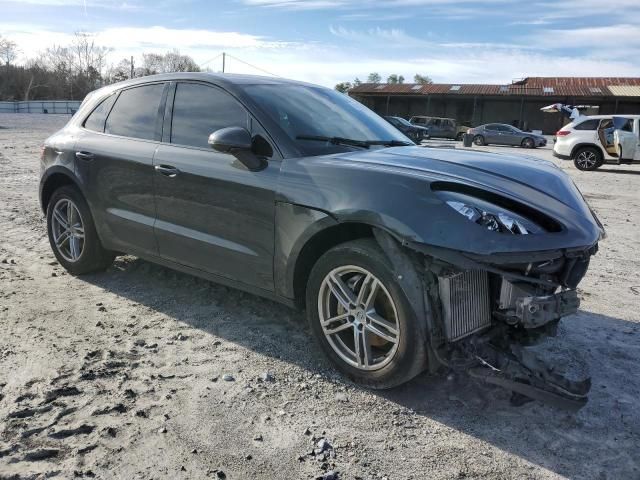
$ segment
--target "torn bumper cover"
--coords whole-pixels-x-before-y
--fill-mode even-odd
[[[530,398],[541,400],[561,408],[576,410],[585,405],[591,382],[584,363],[577,354],[569,353],[569,346],[555,337],[559,319],[577,311],[580,303],[575,289],[587,270],[590,258],[597,250],[597,245],[569,251],[537,252],[523,254],[491,255],[481,258],[454,251],[422,245],[404,244],[425,255],[426,284],[425,288],[430,291],[436,328],[432,336],[435,340],[431,347],[438,351],[435,356],[448,367],[462,364],[469,374]]]

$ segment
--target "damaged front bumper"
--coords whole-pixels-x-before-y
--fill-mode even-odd
[[[475,377],[506,388],[519,395],[547,402],[561,408],[577,410],[586,403],[591,381],[580,354],[570,353],[570,347],[555,337],[560,318],[578,311],[580,303],[576,288],[587,270],[590,258],[597,250],[597,245],[568,251],[536,252],[520,254],[477,256],[421,245],[405,245],[424,255],[425,288],[430,298],[432,322],[431,347],[438,362],[450,368],[462,368]]]

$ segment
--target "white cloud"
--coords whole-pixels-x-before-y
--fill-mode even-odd
[[[576,28],[569,27],[564,29],[544,29],[538,31],[530,37],[538,46],[548,48],[555,48],[559,47],[568,48],[609,48],[611,56],[615,56],[617,49],[632,47],[640,47],[640,25],[620,24],[607,26]]]

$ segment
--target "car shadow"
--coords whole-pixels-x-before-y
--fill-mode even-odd
[[[485,442],[562,476],[570,478],[640,478],[640,460],[636,455],[640,448],[640,413],[637,408],[640,382],[637,370],[639,324],[598,314],[581,311],[563,321],[563,333],[570,344],[584,351],[592,371],[593,383],[589,404],[575,415],[534,402],[518,407],[511,406],[508,391],[480,383],[461,374],[421,375],[405,385],[389,391],[371,391],[374,395],[478,440],[480,450]],[[295,364],[313,373],[322,373],[359,389],[330,368],[308,333],[303,313],[271,301],[171,270],[130,256],[118,258],[109,272],[79,277],[83,280],[210,335],[214,335],[262,354]]]

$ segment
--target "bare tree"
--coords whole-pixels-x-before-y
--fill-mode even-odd
[[[143,54],[142,70],[144,75],[148,75],[161,73],[182,72],[190,71],[195,72],[200,71],[199,65],[189,56],[181,54],[177,49],[163,54],[151,53]]]
[[[7,66],[11,64],[17,57],[19,51],[16,43],[12,41],[7,38],[3,38],[0,34],[0,59],[5,62]]]

